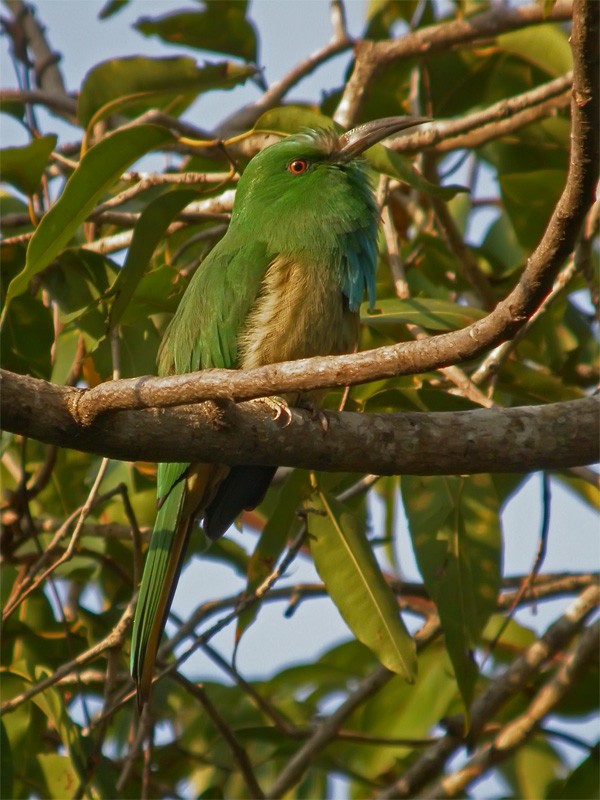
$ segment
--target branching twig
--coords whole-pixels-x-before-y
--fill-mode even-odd
[[[597,655],[600,630],[600,622],[596,622],[583,632],[576,646],[571,654],[549,680],[544,683],[525,712],[505,725],[489,744],[484,745],[464,766],[437,781],[424,793],[418,797],[430,800],[463,796],[467,787],[487,770],[505,760],[534,733],[542,721],[573,686],[589,667],[590,663]]]
[[[567,646],[597,606],[600,599],[600,589],[596,586],[588,588],[569,606],[564,614],[549,627],[542,637],[525,650],[517,659],[476,698],[471,709],[471,725],[469,735],[471,743],[476,741],[482,728],[503,705],[522,688],[552,655]],[[440,772],[449,758],[464,742],[462,737],[454,733],[447,733],[442,739],[426,751],[404,772],[402,776],[377,795],[378,800],[388,800],[415,796],[422,787]]]
[[[175,671],[171,676],[198,700],[229,747],[233,760],[238,766],[251,798],[257,798],[261,799],[265,797],[256,779],[249,757],[235,735],[233,731],[200,684],[194,683]]]
[[[10,700],[6,701],[0,705],[0,715],[10,713],[46,689],[60,682],[65,677],[75,671],[77,673],[81,667],[87,664],[106,651],[121,645],[132,621],[135,607],[135,597],[128,605],[116,626],[104,639],[81,654],[74,659],[63,664],[51,675]]]
[[[488,11],[466,18],[449,21],[419,29],[397,39],[382,41],[362,41],[355,45],[355,65],[335,115],[336,121],[345,128],[349,127],[356,119],[378,72],[388,63],[411,59],[456,47],[531,25],[571,18],[571,2],[560,2],[555,4],[547,15],[539,5],[533,4],[527,6],[515,7],[498,4]]]

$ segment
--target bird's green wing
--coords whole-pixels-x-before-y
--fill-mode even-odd
[[[248,313],[259,293],[262,281],[269,264],[265,246],[256,241],[244,242],[241,237],[228,233],[207,257],[191,281],[165,334],[159,356],[159,371],[162,375],[188,372],[209,368],[233,368],[237,366],[237,337]],[[133,627],[131,651],[131,671],[137,686],[140,705],[146,701],[152,677],[156,652],[178,579],[193,519],[186,507],[186,474],[189,468],[188,463],[166,463],[158,465],[157,492],[159,507],[143,574]]]

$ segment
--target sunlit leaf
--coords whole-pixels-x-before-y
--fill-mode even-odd
[[[80,779],[68,756],[51,753],[40,753],[37,758],[46,782],[47,789],[49,796],[55,798],[72,796],[80,784]]]
[[[309,529],[311,552],[317,569],[326,586],[328,592],[343,618],[356,637],[373,651],[384,666],[411,682],[415,680],[417,668],[414,642],[403,624],[394,594],[386,582],[363,530],[359,528],[355,517],[338,501],[318,490],[310,499]]]
[[[361,323],[373,326],[403,324],[411,324],[418,325],[430,330],[448,331],[462,328],[484,317],[486,313],[476,308],[451,303],[429,298],[419,298],[403,300],[397,298],[383,299],[377,302],[374,313],[369,313],[367,302],[361,308]]]
[[[142,17],[133,26],[146,36],[156,35],[166,42],[186,47],[234,55],[253,62],[257,61],[257,37],[253,26],[246,18],[246,4],[235,0],[204,0],[202,10],[184,11],[177,11],[158,17]]]
[[[530,62],[546,72],[554,76],[562,75],[572,69],[572,55],[567,36],[558,24],[546,24],[533,26],[503,34],[496,38],[498,45],[507,52],[513,53]]]
[[[437,196],[446,200],[453,198],[458,192],[467,192],[468,188],[457,185],[451,185],[439,186],[428,180],[415,169],[409,159],[378,143],[365,152],[365,158],[374,169],[399,180],[420,191]]]
[[[69,241],[103,194],[130,164],[149,151],[169,141],[173,136],[165,129],[150,124],[117,131],[101,141],[87,152],[65,186],[63,193],[42,219],[28,247],[26,266],[11,282],[7,290],[6,304],[25,291],[30,280],[48,266]]]
[[[258,131],[276,131],[288,134],[297,133],[303,128],[338,128],[331,118],[317,111],[313,107],[307,106],[291,105],[271,109],[262,114],[254,125],[254,129]]]
[[[164,109],[175,115],[184,110],[198,94],[209,90],[230,88],[254,74],[254,68],[223,62],[199,66],[189,57],[153,58],[138,56],[107,60],[95,67],[85,76],[78,102],[78,118],[84,128],[108,115],[118,112],[134,116],[151,107]]]

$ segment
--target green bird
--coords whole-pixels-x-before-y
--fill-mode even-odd
[[[420,118],[394,117],[369,122],[338,136],[333,130],[309,130],[288,137],[256,154],[240,178],[229,228],[194,275],[165,334],[158,356],[159,375],[186,373],[209,368],[250,369],[272,363],[310,357],[353,352],[358,338],[360,304],[366,292],[372,305],[374,301],[377,252],[378,211],[362,152],[387,136],[426,121]],[[157,494],[158,511],[142,578],[132,633],[131,668],[140,707],[147,701],[154,671],[156,654],[177,583],[191,529],[199,518],[210,541],[222,536],[242,510],[256,507],[264,496],[277,468],[270,466],[233,466],[199,463],[163,463],[158,466]],[[301,398],[286,398],[292,405]]]

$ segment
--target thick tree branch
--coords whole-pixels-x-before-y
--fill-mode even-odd
[[[38,21],[32,8],[21,0],[4,0],[5,4],[13,14],[12,25],[16,28],[20,28],[28,49],[33,58],[33,66],[37,84],[42,91],[60,98],[66,103],[73,102],[66,90],[61,73],[57,65],[60,60],[60,55],[51,49],[46,39],[44,29]]]
[[[437,413],[362,414],[328,412],[328,431],[308,413],[294,410],[292,424],[283,428],[262,407],[228,404],[216,409],[214,404],[165,410],[148,409],[101,416],[90,425],[81,424],[73,411],[79,391],[4,371],[0,372],[2,428],[51,444],[87,451],[122,460],[189,461],[284,465],[332,471],[353,471],[380,474],[432,474],[528,471],[541,468],[561,468],[591,463],[598,459],[599,424],[598,400],[590,398],[535,407],[478,409],[473,411]]]

